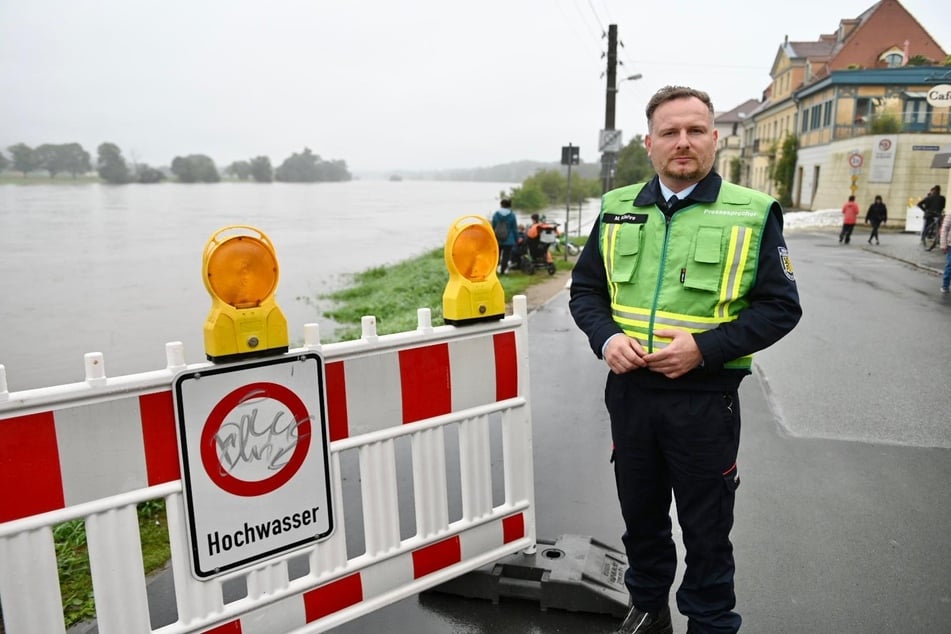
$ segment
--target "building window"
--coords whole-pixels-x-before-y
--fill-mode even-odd
[[[831,126],[832,118],[832,100],[825,102],[824,106],[823,119],[823,127],[827,127]]]
[[[811,112],[811,117],[810,128],[814,130],[820,128],[821,116],[821,106],[817,105],[812,107]]]
[[[891,68],[898,67],[902,66],[904,60],[904,56],[900,53],[890,53],[884,57],[884,61],[887,67]]]
[[[870,121],[872,113],[872,101],[868,98],[856,98],[855,123],[860,124],[864,124]]]

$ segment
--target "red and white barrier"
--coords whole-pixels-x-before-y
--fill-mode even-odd
[[[214,579],[198,580],[191,574],[182,481],[171,384],[177,373],[209,365],[184,366],[180,344],[169,344],[165,370],[107,379],[101,354],[87,354],[85,382],[10,393],[0,365],[0,600],[7,634],[65,633],[51,527],[70,519],[85,519],[99,630],[103,634],[137,632],[320,632],[513,553],[534,548],[535,535],[526,302],[521,295],[514,300],[514,314],[501,320],[463,327],[431,327],[428,309],[420,309],[417,330],[377,337],[372,316],[364,318],[362,338],[321,346],[316,325],[305,326],[305,348],[323,356],[336,530],[328,539]],[[135,504],[152,499],[165,499],[178,621],[151,629]],[[341,455],[355,455],[359,471],[360,514],[350,519],[343,496]],[[396,490],[400,467],[412,469],[412,509]],[[247,595],[226,603],[222,584],[242,577]],[[415,534],[400,536],[400,514],[414,513]],[[500,431],[502,460],[492,460],[492,430]],[[307,573],[291,578],[288,561],[306,561]],[[459,491],[461,512],[450,518],[450,491]],[[396,448],[399,443],[410,446],[409,466]],[[503,500],[493,501],[493,485],[504,490]],[[354,554],[352,542],[362,542],[364,551]],[[458,456],[458,464],[447,467],[447,456]]]

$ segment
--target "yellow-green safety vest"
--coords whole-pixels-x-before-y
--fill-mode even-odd
[[[633,202],[645,184],[634,185],[607,192],[602,201],[600,246],[609,285],[613,318],[627,335],[636,338],[648,353],[665,347],[672,339],[654,335],[657,329],[674,329],[697,333],[713,329],[722,323],[732,321],[749,303],[748,295],[755,280],[761,238],[773,199],[765,194],[724,182],[721,186],[717,200],[712,203],[694,203],[673,213],[670,219],[657,207],[634,207]],[[752,354],[724,363],[725,368],[750,370]]]

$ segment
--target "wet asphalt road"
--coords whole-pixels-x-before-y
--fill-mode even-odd
[[[757,355],[755,373],[741,385],[743,428],[736,524],[733,535],[737,565],[738,610],[744,617],[743,633],[770,634],[814,632],[825,634],[929,633],[951,632],[951,475],[951,297],[938,293],[945,258],[939,251],[923,252],[912,234],[882,233],[882,246],[867,246],[865,232],[858,228],[850,246],[839,245],[832,229],[790,231],[787,237],[802,295],[804,318],[795,331],[772,348]],[[564,291],[530,317],[532,387],[538,538],[553,540],[564,534],[586,535],[619,549],[621,525],[609,463],[609,426],[601,398],[605,371],[571,321]],[[536,603],[504,599],[499,603],[428,594],[398,603],[338,628],[334,632],[502,633],[541,632],[607,633],[619,623],[610,616],[539,610]],[[687,630],[672,598],[675,633]]]

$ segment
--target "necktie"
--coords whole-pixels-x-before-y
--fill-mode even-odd
[[[679,199],[676,195],[673,195],[668,199],[667,204],[668,210],[673,211],[678,203]]]

